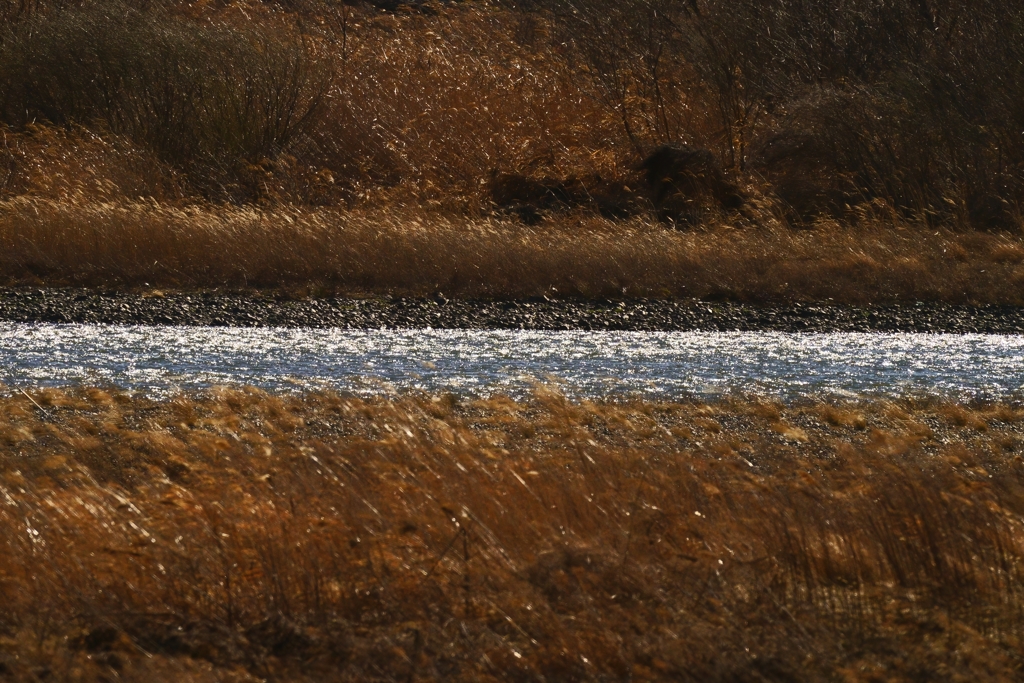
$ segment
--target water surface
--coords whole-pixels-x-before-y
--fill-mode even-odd
[[[923,392],[960,397],[1016,398],[1024,387],[1024,336],[866,333],[566,332],[492,330],[338,330],[277,328],[165,327],[0,323],[0,383],[15,386],[115,385],[157,395],[220,384],[245,384],[273,390],[326,388],[363,393],[386,393],[416,390],[484,394],[503,392],[518,396],[530,392],[537,382],[556,383],[570,396],[638,395],[668,398],[730,392],[753,393],[789,398],[805,395],[900,395]]]

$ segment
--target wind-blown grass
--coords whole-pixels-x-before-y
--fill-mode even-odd
[[[464,297],[678,297],[727,298],[750,301],[825,300],[851,304],[922,300],[1020,305],[1024,300],[1024,240],[1017,236],[932,230],[922,226],[884,224],[844,229],[823,222],[816,230],[793,230],[780,224],[734,228],[725,224],[690,232],[670,231],[642,219],[623,222],[582,215],[532,227],[508,220],[435,214],[419,210],[361,210],[195,206],[180,207],[146,202],[101,203],[19,199],[0,203],[0,270],[8,284],[50,284],[197,287],[296,286],[349,295],[430,294]]]
[[[920,401],[783,404],[733,399],[717,403],[572,402],[542,389],[526,402],[431,396],[362,399],[331,394],[288,396],[234,388],[155,402],[108,390],[13,392],[0,400],[0,598],[0,664],[8,680],[122,678],[126,680],[735,680],[949,678],[1004,680],[1017,676],[1022,652],[1022,416],[1018,407]]]
[[[847,302],[930,301],[1021,304],[1024,250],[1020,230],[1022,149],[1017,121],[1021,78],[1014,78],[1024,21],[1013,2],[985,0],[966,24],[956,4],[854,1],[814,9],[795,2],[679,2],[430,4],[386,12],[365,3],[160,0],[140,8],[120,3],[35,1],[0,3],[0,160],[0,281],[12,284],[191,287],[294,287],[351,294],[432,294],[455,296],[650,296]],[[706,148],[747,200],[740,211],[694,210],[705,222],[682,235],[659,223],[639,163],[657,145],[672,142]],[[768,26],[774,41],[754,40]]]

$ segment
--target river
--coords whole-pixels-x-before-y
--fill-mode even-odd
[[[925,392],[959,398],[1018,398],[1024,388],[1024,335],[837,333],[663,332],[559,332],[490,330],[353,330],[276,328],[182,327],[0,323],[0,383],[10,387],[112,385],[157,396],[222,384],[244,384],[272,390],[313,390],[325,388],[347,392],[391,394],[408,390],[482,395],[504,393],[522,397],[539,383],[553,384],[572,397],[640,396],[658,398],[719,395],[727,392],[752,393],[788,399],[803,396],[898,396]]]

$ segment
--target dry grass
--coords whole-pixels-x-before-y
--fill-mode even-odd
[[[895,146],[929,153],[889,159],[867,174],[896,188],[888,193],[863,187],[839,202],[839,185],[865,173],[833,167],[815,155],[774,171],[754,154],[755,141],[779,143],[803,128],[765,114],[729,134],[738,119],[719,110],[725,100],[672,39],[648,55],[632,43],[644,37],[612,24],[606,36],[548,10],[522,11],[500,3],[432,5],[424,11],[382,12],[360,3],[230,1],[211,3],[160,2],[136,13],[116,4],[47,2],[0,4],[0,13],[12,22],[0,45],[12,65],[0,86],[7,126],[0,124],[0,280],[9,284],[158,285],[162,287],[298,286],[348,294],[443,293],[449,296],[632,296],[726,298],[751,301],[826,300],[856,304],[922,300],[1022,305],[1024,244],[1013,209],[1014,141],[995,144],[1002,180],[953,174],[934,187],[909,176],[951,166],[928,157],[937,145],[904,140]],[[192,64],[219,65],[218,50],[259,40],[293,51],[309,81],[291,101],[296,111],[262,112],[291,123],[280,135],[246,141],[247,126],[224,113],[221,101],[197,102],[185,82],[154,89],[139,59],[161,74],[150,44],[164,29],[181,38]],[[741,212],[722,216],[709,208],[702,228],[682,235],[659,225],[638,168],[644,152],[670,140],[708,148],[734,166],[726,169],[750,200]],[[840,131],[816,108],[803,127],[849,137],[835,144],[887,148],[890,126],[879,114],[865,130]],[[213,69],[224,80],[276,91],[297,85],[287,59],[237,79]],[[786,191],[833,202],[837,218],[797,220],[797,206],[787,206]],[[91,77],[72,82],[64,66],[79,52],[106,64],[107,87]],[[776,114],[797,117],[810,93],[785,86]],[[726,3],[708,3],[707,21],[741,22]],[[212,114],[168,119],[162,98]],[[534,228],[503,217],[497,202],[514,214],[545,218]],[[567,201],[536,202],[536,188],[561,190]],[[915,183],[928,185],[928,201],[897,202],[921,190]],[[596,217],[599,209],[633,216],[617,222]],[[201,138],[208,143],[205,153],[177,143]],[[1002,218],[989,224],[977,218],[986,206]],[[499,197],[498,187],[519,188],[524,197]],[[1007,230],[999,235],[970,232],[973,225]],[[915,3],[897,3],[912,16],[920,14]],[[189,41],[200,25],[208,40]],[[830,27],[814,39],[838,39]],[[968,171],[982,174],[986,165],[976,160]],[[1001,89],[1022,82],[1007,75]],[[723,32],[746,45],[744,33]],[[749,151],[746,166],[735,145]],[[992,131],[1006,133],[997,116]]]
[[[330,73],[330,86],[301,132],[267,149],[237,151],[234,158],[200,159],[156,151],[153,167],[140,169],[134,185],[153,183],[152,197],[165,198],[164,180],[153,169],[177,176],[185,193],[218,201],[267,204],[292,203],[352,206],[410,204],[463,211],[489,209],[488,181],[496,171],[560,177],[602,175],[606,181],[635,174],[636,154],[617,125],[615,115],[570,78],[564,49],[553,40],[543,17],[490,7],[444,8],[435,13],[380,12],[368,7],[323,2],[293,3],[294,13],[258,0],[217,3],[167,3],[156,21],[184,33],[211,26],[227,36],[252,26],[287,43],[299,31],[308,60],[319,72]],[[148,102],[164,92],[147,86],[119,86],[119,101],[88,78],[78,91],[68,84],[63,64],[78,52],[104,55],[90,41],[103,45],[113,40],[121,51],[139,59],[107,66],[109,78],[136,83],[133,62],[150,59],[151,34],[97,37],[74,28],[71,33],[86,44],[68,46],[57,40],[35,60],[48,59],[48,66],[10,76],[13,82],[50,105],[38,116],[11,85],[9,125],[0,148],[0,175],[6,164],[12,177],[0,176],[0,194],[63,197],[72,189],[49,175],[73,177],[88,158],[99,172],[123,177],[132,171],[104,161],[91,153],[95,145],[85,137],[39,133],[48,127],[37,125],[21,131],[24,122],[61,116],[85,125],[114,145],[175,146],[177,138],[225,135],[209,121],[182,122],[150,110],[167,104]],[[115,5],[92,4],[72,17],[74,25],[96,21],[102,28],[122,21]],[[58,31],[60,12],[41,15],[39,27],[25,25],[25,51],[36,49],[36,32]],[[91,187],[88,196],[101,199],[121,194],[117,189]],[[65,163],[39,164],[18,149],[33,150],[42,158],[62,158]],[[215,52],[184,56],[205,64],[224,58]],[[91,98],[100,102],[85,116],[73,109]],[[195,97],[191,91],[177,93],[174,82],[165,84],[177,100]],[[148,27],[151,13],[143,12],[136,22]],[[278,74],[286,86],[294,79],[288,74]],[[50,88],[62,93],[67,101],[49,94]]]
[[[541,389],[529,402],[432,396],[362,399],[322,393],[300,397],[229,388],[155,403],[109,390],[15,392],[0,400],[0,669],[9,680],[529,680],[1005,680],[1018,677],[1024,652],[1020,584],[1024,558],[1023,413],[1018,407],[954,405],[934,401],[788,405],[736,399],[718,403],[575,403]]]
[[[1013,304],[1024,304],[1024,240],[1016,236],[936,231],[919,227],[883,225],[842,229],[824,222],[814,230],[793,230],[776,222],[762,227],[724,225],[693,232],[670,231],[640,218],[623,223],[580,214],[532,227],[509,220],[436,214],[420,210],[359,210],[194,206],[179,207],[149,202],[94,203],[20,198],[0,203],[0,271],[7,283],[188,287],[313,285],[341,294],[442,294],[459,297],[516,297],[544,295],[566,297],[678,297],[727,298],[750,301],[825,300],[853,304],[919,300]]]
[[[607,180],[635,176],[635,154],[614,118],[568,72],[565,48],[552,39],[543,16],[490,8],[475,11],[443,10],[438,16],[364,15],[353,17],[350,41],[341,64],[338,87],[323,116],[324,126],[314,134],[322,148],[352,160],[347,168],[362,163],[367,177],[360,189],[369,193],[368,201],[405,202],[426,206],[460,209],[487,207],[488,182],[495,171],[564,178],[600,174]],[[324,48],[336,59],[337,44]],[[372,182],[374,175],[394,182]],[[353,149],[362,155],[353,160]]]
[[[167,195],[166,176],[191,197],[238,203],[379,206],[401,203],[471,212],[490,210],[489,182],[497,172],[567,184],[601,203],[637,210],[637,164],[656,146],[673,141],[708,149],[732,178],[798,221],[823,212],[853,221],[860,207],[875,201],[939,225],[1019,231],[1023,183],[1019,117],[1022,11],[1009,0],[979,0],[973,25],[964,24],[955,7],[902,0],[884,5],[868,0],[812,8],[789,0],[767,7],[756,0],[680,3],[657,1],[418,3],[388,13],[372,6],[401,4],[307,0],[164,0],[148,3],[1,0],[0,5],[0,121],[7,125],[0,148],[0,195],[58,196],[74,184],[36,177],[42,166],[15,151],[47,121],[68,128],[85,126],[111,150],[103,160],[87,136],[71,136],[39,152],[52,174],[74,178],[85,164],[79,155],[96,162],[86,175],[111,175],[112,183],[89,194],[136,196],[149,182],[154,198]],[[128,144],[156,162],[133,173],[118,166]]]

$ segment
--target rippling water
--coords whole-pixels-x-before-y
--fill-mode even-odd
[[[247,384],[269,389],[329,388],[364,393],[384,393],[407,390],[526,394],[538,381],[556,383],[570,396],[641,395],[663,397],[740,392],[782,396],[935,393],[955,396],[1018,397],[1024,387],[1024,336],[847,333],[825,334],[677,332],[569,332],[444,330],[364,331],[267,328],[215,328],[21,324],[1,323],[0,328],[0,384],[19,386],[111,384],[158,394],[219,384]]]

